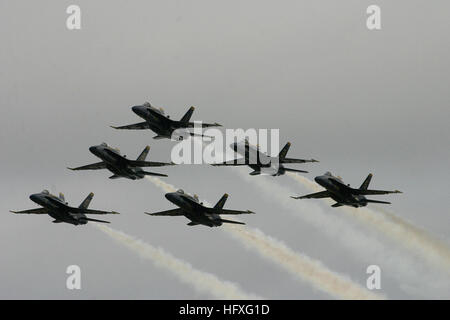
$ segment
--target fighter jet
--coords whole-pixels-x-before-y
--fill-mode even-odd
[[[78,208],[69,206],[65,200],[64,196],[61,192],[58,197],[49,193],[49,191],[45,190],[40,193],[32,194],[29,198],[34,202],[43,207],[41,208],[32,209],[20,211],[9,211],[16,214],[47,214],[53,218],[54,218],[53,223],[59,223],[63,222],[75,225],[83,225],[90,221],[106,223],[110,223],[107,221],[94,219],[86,217],[86,214],[119,214],[118,212],[112,211],[104,211],[88,209],[88,207],[94,195],[93,193],[90,193]]]
[[[248,174],[253,175],[268,174],[274,176],[278,176],[283,175],[287,172],[296,172],[307,173],[308,171],[287,168],[282,164],[289,163],[296,163],[319,162],[314,159],[309,160],[301,159],[287,158],[286,156],[291,145],[289,141],[279,153],[278,157],[272,157],[260,151],[258,146],[252,146],[246,138],[243,142],[234,142],[229,146],[237,153],[244,156],[244,159],[235,159],[221,163],[211,164],[215,166],[238,166],[247,165],[254,170]]]
[[[103,160],[103,161],[75,168],[67,168],[71,170],[90,170],[107,169],[114,174],[108,178],[115,179],[122,177],[127,178],[132,180],[141,179],[146,175],[167,177],[167,175],[158,173],[144,171],[141,167],[155,167],[173,165],[173,163],[153,162],[145,161],[145,160],[151,147],[147,146],[145,148],[136,160],[128,160],[125,155],[120,155],[120,150],[110,147],[105,143],[95,146],[91,146],[89,149],[91,153]]]
[[[228,197],[228,194],[224,194],[214,207],[210,208],[203,205],[203,202],[199,202],[197,195],[190,196],[181,189],[175,192],[165,194],[165,198],[180,208],[154,213],[145,213],[152,216],[184,216],[192,221],[186,225],[191,226],[199,225],[199,224],[211,227],[215,227],[220,226],[224,223],[240,224],[244,224],[246,223],[223,219],[219,216],[222,214],[251,214],[255,213],[249,210],[244,211],[223,209],[223,207]]]
[[[373,174],[369,174],[362,184],[358,189],[351,188],[349,184],[345,185],[340,177],[333,176],[330,172],[326,172],[324,175],[315,177],[315,181],[327,190],[303,196],[291,197],[295,199],[324,198],[330,197],[337,202],[331,206],[334,207],[338,207],[346,205],[351,206],[356,208],[365,206],[369,203],[391,204],[389,202],[367,199],[364,195],[376,195],[398,193],[402,193],[401,191],[367,190]]]
[[[171,120],[169,116],[164,114],[164,110],[161,108],[159,109],[151,106],[149,102],[145,102],[144,104],[135,106],[131,108],[134,113],[145,120],[144,122],[117,127],[115,126],[110,126],[115,129],[149,129],[157,134],[154,139],[172,138],[173,132],[178,129],[194,128],[194,122],[189,122],[195,108],[192,106],[179,121],[175,120]],[[204,128],[208,127],[221,126],[220,124],[216,123],[211,124],[209,123],[202,123],[202,127]],[[187,135],[194,136],[203,136],[184,130]],[[181,133],[176,139],[181,140],[185,137]]]

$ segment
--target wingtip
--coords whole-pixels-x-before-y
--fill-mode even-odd
[[[17,211],[9,210],[9,212],[13,213],[17,213]]]
[[[66,167],[68,169],[74,171],[75,169],[76,168]]]
[[[119,127],[115,126],[110,125],[110,127],[114,129],[119,129],[117,128]]]
[[[320,161],[315,159],[311,159],[311,162],[320,162]]]
[[[121,214],[119,212],[115,211],[111,211],[111,214]]]
[[[291,198],[296,199],[300,199],[300,197],[298,196],[290,196]]]
[[[144,212],[144,214],[149,215],[153,215],[153,214],[148,212]]]
[[[403,193],[403,192],[399,190],[396,190],[393,192],[398,193]]]
[[[255,214],[255,212],[250,210],[247,210],[247,213],[250,214]]]

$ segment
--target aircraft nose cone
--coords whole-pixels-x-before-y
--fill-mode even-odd
[[[141,106],[133,106],[132,109],[133,112],[139,116],[141,116],[145,114],[145,107]]]
[[[165,196],[166,199],[170,201],[172,201],[174,199],[174,195],[171,193],[166,193]]]
[[[97,146],[91,146],[89,149],[91,153],[94,153],[92,154],[97,155],[99,152],[99,147]]]
[[[324,179],[320,176],[318,176],[313,179],[319,184],[321,184],[321,183],[323,180]]]
[[[37,194],[33,194],[29,196],[30,200],[34,202],[37,202],[39,198],[39,195]]]

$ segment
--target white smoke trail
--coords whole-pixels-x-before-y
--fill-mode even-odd
[[[375,228],[379,231],[397,241],[410,250],[421,255],[426,260],[450,273],[450,248],[444,243],[428,234],[425,230],[419,228],[398,216],[383,209],[375,207],[377,212],[367,207],[361,208],[341,207],[340,209],[352,217],[370,226]],[[295,174],[289,174],[289,176],[309,189],[313,191],[320,191],[321,189],[310,180],[302,176]]]
[[[389,269],[389,275],[401,280],[408,279],[411,288],[415,286],[420,288],[424,295],[432,295],[438,298],[447,297],[450,284],[448,280],[444,281],[435,275],[429,272],[426,268],[393,247],[388,247],[378,239],[355,228],[335,215],[327,214],[316,204],[309,202],[295,201],[288,196],[294,194],[290,189],[264,178],[273,178],[264,176],[256,177],[249,176],[245,171],[235,168],[234,171],[238,172],[240,177],[246,181],[253,184],[273,199],[277,200],[290,213],[306,221],[325,234],[333,241],[338,241],[351,250],[358,253],[359,257],[364,259],[368,264],[381,264]],[[417,293],[417,290],[408,290],[411,292]]]
[[[124,245],[146,259],[150,259],[155,265],[167,271],[171,271],[181,281],[192,286],[197,292],[209,294],[218,299],[243,299],[247,300],[254,299],[262,299],[256,295],[243,292],[236,284],[226,281],[220,279],[215,275],[195,269],[188,263],[176,258],[161,248],[156,248],[144,242],[124,233],[101,224],[93,223],[94,226],[121,244]]]
[[[334,272],[325,267],[321,262],[312,259],[302,254],[297,253],[278,240],[268,236],[259,230],[255,229],[250,229],[242,226],[224,225],[223,229],[228,232],[247,247],[255,248],[264,257],[296,276],[296,278],[309,283],[315,288],[327,293],[338,299],[383,299],[386,297],[371,292],[344,276]],[[157,178],[151,177],[146,178],[166,192],[174,192],[177,188]],[[205,202],[206,205],[210,205]]]

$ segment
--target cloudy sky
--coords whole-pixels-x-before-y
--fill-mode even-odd
[[[185,217],[148,217],[142,212],[166,210],[173,207],[163,196],[164,192],[148,181],[109,180],[107,171],[70,172],[66,167],[97,162],[87,147],[104,142],[117,147],[130,157],[136,157],[147,144],[151,146],[149,160],[168,161],[174,142],[154,139],[152,131],[115,131],[108,126],[141,122],[129,107],[148,101],[164,110],[178,120],[191,105],[197,106],[192,119],[221,123],[226,128],[280,128],[280,144],[291,141],[290,157],[320,159],[319,164],[293,165],[297,168],[309,170],[308,179],[331,170],[353,186],[358,186],[370,171],[374,174],[371,186],[377,189],[401,189],[403,194],[377,197],[393,203],[386,208],[450,247],[448,197],[449,183],[450,58],[448,1],[376,1],[381,8],[381,30],[371,31],[366,28],[366,8],[374,1],[197,1],[134,1],[132,7],[121,1],[75,1],[81,9],[81,30],[69,31],[66,27],[66,9],[73,1],[1,1],[0,6],[0,107],[0,145],[3,152],[1,169],[0,276],[0,298],[40,298],[203,299],[212,297],[199,292],[115,242],[89,225],[52,224],[49,216],[13,215],[7,210],[36,208],[27,196],[43,189],[64,193],[71,205],[78,205],[91,190],[95,195],[91,208],[120,211],[122,215],[109,217],[112,227],[160,247],[198,268],[238,284],[243,289],[271,299],[327,299],[331,297],[305,282],[293,281],[293,276],[241,244],[219,228],[188,227]],[[272,184],[275,192],[282,186],[288,190],[287,197],[311,192],[288,176],[246,178],[245,172],[205,165],[179,166],[159,169],[170,176],[164,180],[213,203],[225,192],[231,194],[226,207],[253,210],[258,214],[243,218],[249,226],[259,229],[364,286],[367,266],[374,263],[382,268],[382,293],[391,298],[450,298],[450,276],[399,241],[395,241],[318,200],[292,200],[292,210],[258,187],[257,179]],[[66,290],[66,268],[73,263],[82,269],[82,290]],[[367,250],[357,249],[349,242],[362,243],[360,234],[366,235]],[[310,215],[318,210],[329,219],[318,220]],[[350,239],[346,229],[358,232]]]

